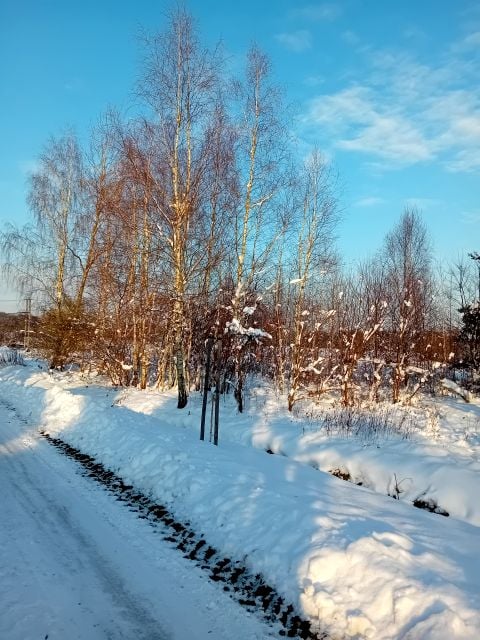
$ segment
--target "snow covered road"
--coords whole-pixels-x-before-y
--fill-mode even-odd
[[[90,480],[80,475],[75,464],[61,455],[15,414],[13,409],[0,403],[0,637],[4,640],[105,640],[153,640],[176,639],[181,640],[239,638],[243,640],[275,637],[274,633],[229,598],[197,569],[166,544],[145,521],[140,520]]]

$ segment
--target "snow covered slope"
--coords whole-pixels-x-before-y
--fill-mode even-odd
[[[268,431],[264,412],[249,418],[252,426],[239,434],[233,434],[224,411],[221,436],[230,433],[218,448],[198,441],[197,414],[170,411],[168,401],[162,411],[152,394],[125,394],[72,377],[54,376],[31,368],[9,367],[0,371],[0,396],[8,397],[32,423],[98,459],[122,477],[169,508],[180,519],[188,520],[209,542],[230,557],[243,560],[253,571],[259,572],[307,617],[336,637],[414,640],[477,639],[480,626],[480,530],[468,522],[437,516],[364,488],[349,484],[311,467],[306,440],[301,443],[302,451],[284,450],[293,457],[269,454],[241,443],[255,440]],[[260,446],[270,443],[274,451],[275,439],[264,437]]]
[[[247,399],[248,411],[239,415],[233,402],[224,403],[222,410],[220,440],[252,446],[283,455],[326,472],[337,470],[353,482],[411,504],[417,500],[436,505],[452,516],[480,527],[480,404],[476,400],[467,405],[463,400],[447,397],[424,399],[424,406],[416,408],[407,407],[394,409],[392,405],[385,406],[383,411],[392,413],[391,423],[404,421],[406,425],[401,433],[409,433],[408,439],[391,432],[382,434],[382,429],[368,428],[361,429],[360,437],[334,432],[329,434],[323,425],[321,415],[308,419],[293,416],[285,408],[286,404],[270,389],[257,385]],[[122,393],[116,402],[135,411],[148,414],[177,425],[187,427],[197,432],[200,418],[200,399],[193,396],[187,415],[176,410],[176,398],[174,394],[145,393],[129,388]],[[381,409],[378,422],[382,423]]]

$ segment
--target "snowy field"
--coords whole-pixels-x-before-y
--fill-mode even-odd
[[[124,479],[169,508],[179,520],[185,520],[225,555],[243,561],[253,572],[258,572],[304,615],[335,638],[414,639],[423,640],[478,639],[480,623],[480,404],[447,397],[430,400],[425,406],[408,411],[408,439],[393,433],[361,433],[358,438],[342,431],[326,433],[315,412],[308,419],[289,415],[276,397],[261,386],[250,391],[245,415],[238,415],[227,399],[221,406],[220,447],[198,441],[200,398],[193,395],[186,410],[175,410],[175,394],[149,391],[115,390],[74,374],[49,374],[33,362],[24,367],[10,366],[0,369],[0,396],[12,404],[29,424],[62,439],[98,459]],[[416,499],[449,514],[449,518],[412,507]],[[351,479],[348,483],[326,472],[338,471]]]

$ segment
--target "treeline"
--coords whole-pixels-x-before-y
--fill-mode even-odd
[[[299,165],[279,92],[271,77],[269,59],[255,46],[249,51],[243,78],[230,79],[219,72],[224,66],[220,49],[209,51],[200,44],[191,16],[181,9],[172,14],[166,32],[145,38],[145,54],[137,88],[139,117],[126,121],[111,111],[92,132],[89,144],[82,146],[71,131],[48,141],[30,181],[29,200],[33,222],[23,229],[7,228],[1,235],[7,273],[42,305],[43,312],[31,344],[49,354],[52,368],[74,361],[107,374],[115,385],[178,387],[178,408],[186,407],[189,389],[201,387],[207,347],[213,345],[213,369],[224,391],[232,390],[242,411],[244,379],[250,371],[269,376],[286,396],[290,410],[299,400],[335,390],[347,406],[365,395],[377,400],[387,394],[396,402],[412,395],[441,367],[458,358],[460,344],[454,291],[459,291],[459,281],[445,294],[433,278],[431,253],[425,228],[417,211],[406,210],[376,256],[347,276],[333,247],[338,215],[336,175],[320,153],[315,150]],[[461,264],[455,273],[465,290],[468,273]]]
[[[10,313],[0,312],[0,345],[14,347],[19,346],[23,347],[25,343],[25,333],[26,319],[24,313]]]

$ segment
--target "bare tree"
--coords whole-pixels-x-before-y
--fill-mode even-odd
[[[373,371],[370,370],[372,390],[376,389],[382,364],[375,356],[376,347],[375,340],[384,325],[387,311],[387,304],[378,293],[385,293],[373,290],[371,273],[365,273],[365,265],[361,271],[344,282],[344,290],[342,298],[338,306],[337,316],[339,323],[338,347],[339,361],[339,379],[342,395],[342,401],[345,406],[352,406],[355,402],[355,392],[364,382],[360,370],[360,364],[368,355],[370,350],[373,350]]]
[[[214,91],[217,79],[215,57],[200,49],[191,16],[184,9],[177,9],[172,13],[168,31],[148,40],[144,76],[140,85],[140,93],[152,109],[155,120],[150,129],[156,148],[151,148],[152,153],[148,176],[152,181],[152,197],[155,219],[155,227],[162,239],[171,270],[173,345],[178,391],[178,408],[186,407],[188,395],[186,372],[186,362],[189,320],[187,311],[188,277],[192,232],[199,214],[199,203],[202,181],[206,168],[204,155],[206,123],[214,105]]]
[[[310,348],[305,347],[304,332],[310,312],[306,307],[306,295],[313,275],[321,276],[327,270],[331,261],[331,244],[334,225],[337,219],[337,210],[335,197],[333,191],[333,183],[331,169],[318,151],[314,151],[306,163],[298,185],[303,201],[298,203],[302,213],[298,220],[297,243],[295,261],[295,276],[289,284],[293,285],[292,297],[294,301],[293,320],[293,329],[291,341],[291,364],[288,400],[288,408],[290,412],[298,398],[303,375],[307,371],[311,370],[312,360],[309,361]]]
[[[390,353],[392,372],[392,402],[399,402],[402,386],[407,378],[407,369],[415,349],[417,339],[429,324],[432,302],[430,263],[430,248],[425,227],[418,212],[413,209],[406,209],[396,227],[388,234],[385,242],[384,259],[388,269],[389,313]]]
[[[369,399],[378,402],[380,398],[379,393],[384,378],[385,364],[385,327],[388,314],[388,303],[389,299],[387,277],[387,270],[381,256],[377,255],[361,264],[358,270],[359,288],[359,295],[363,303],[364,313],[364,321],[368,322],[370,328],[376,327],[366,348],[365,363],[363,375],[369,386]]]
[[[252,323],[257,302],[262,298],[259,292],[259,279],[276,241],[280,238],[282,225],[279,221],[279,208],[276,204],[281,192],[283,173],[285,130],[280,118],[280,99],[278,91],[271,81],[270,63],[266,55],[253,45],[248,54],[245,83],[239,87],[239,94],[243,101],[242,110],[242,120],[238,122],[239,136],[236,160],[238,173],[239,197],[233,215],[234,229],[233,233],[234,259],[231,280],[233,290],[230,308],[231,316],[227,329],[229,339],[232,344],[228,347],[234,362],[235,384],[235,396],[239,411],[243,411],[243,384],[244,380],[243,361],[247,354],[250,342],[245,338]]]
[[[76,311],[73,304],[79,266],[77,261],[79,241],[79,222],[81,214],[83,187],[83,158],[76,137],[69,132],[57,138],[51,138],[40,155],[37,170],[30,175],[28,202],[34,217],[33,222],[22,230],[11,227],[2,234],[2,244],[7,260],[7,272],[24,290],[35,293],[35,297],[48,309],[53,309],[50,319],[49,328],[45,327],[44,333],[52,353],[52,366],[62,366],[74,343],[72,321]]]
[[[55,273],[54,298],[57,308],[61,308],[65,297],[67,284],[67,263],[69,251],[73,251],[76,241],[76,224],[78,219],[81,183],[83,171],[81,153],[75,136],[69,133],[57,139],[52,138],[42,153],[39,160],[39,169],[31,175],[30,183],[29,204],[35,216],[37,225],[47,243],[55,249]]]

